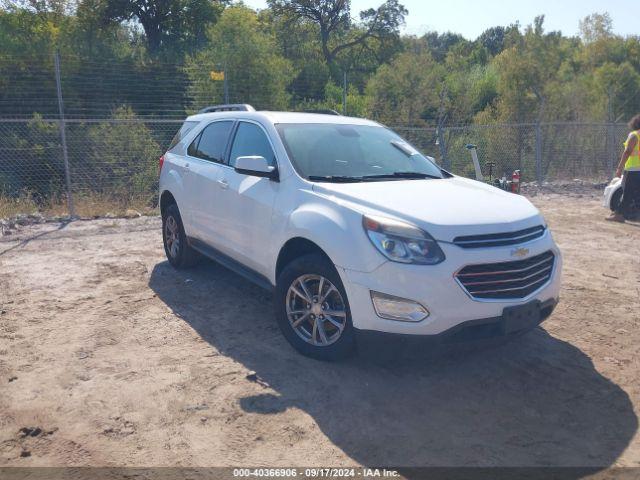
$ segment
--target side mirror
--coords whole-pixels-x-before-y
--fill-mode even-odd
[[[261,156],[239,156],[236,160],[234,169],[239,173],[253,176],[269,178],[278,181],[278,173],[277,168],[269,164],[265,158]]]

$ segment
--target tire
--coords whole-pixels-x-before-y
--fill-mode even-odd
[[[615,212],[619,208],[623,193],[623,189],[619,187],[613,194],[610,201],[610,209]]]
[[[275,296],[276,315],[279,326],[286,339],[297,351],[306,356],[323,361],[334,361],[343,359],[353,354],[355,350],[354,332],[347,295],[338,273],[332,263],[323,254],[308,254],[295,259],[284,268],[277,280]]]
[[[199,254],[188,245],[186,236],[179,210],[176,204],[172,204],[165,209],[162,216],[162,222],[163,242],[166,256],[170,264],[177,269],[183,269],[191,267],[197,264],[200,259]]]

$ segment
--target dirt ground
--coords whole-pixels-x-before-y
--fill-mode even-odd
[[[301,357],[288,346],[275,325],[270,295],[210,261],[189,272],[175,272],[163,258],[159,218],[145,217],[132,220],[100,220],[30,226],[0,240],[0,465],[27,466],[309,466],[382,465],[407,466],[640,466],[640,224],[608,224],[596,194],[564,196],[543,193],[531,199],[542,209],[566,258],[561,305],[542,328],[503,346],[384,366],[359,357],[340,364],[326,364]]]

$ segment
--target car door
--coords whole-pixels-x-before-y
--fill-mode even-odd
[[[239,173],[234,170],[235,161],[239,156],[264,156],[272,165],[278,167],[273,147],[266,132],[258,123],[247,121],[239,121],[236,128],[229,155],[229,167],[224,169],[222,173],[221,201],[225,206],[220,219],[221,234],[228,254],[250,268],[265,276],[270,275],[270,264],[267,253],[271,236],[272,214],[274,201],[281,183],[269,179]]]
[[[224,159],[230,135],[235,121],[226,119],[209,123],[187,148],[187,156],[189,173],[187,187],[190,191],[186,194],[192,199],[191,218],[192,231],[187,234],[217,249],[221,240],[217,224],[223,208],[219,197],[221,177]]]

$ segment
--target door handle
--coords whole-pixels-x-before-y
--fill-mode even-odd
[[[229,185],[227,181],[223,179],[222,180],[218,180],[218,182],[221,188],[224,189],[228,189]]]

